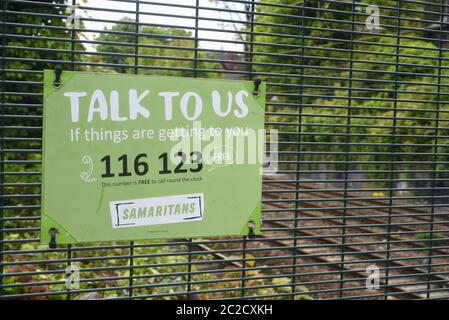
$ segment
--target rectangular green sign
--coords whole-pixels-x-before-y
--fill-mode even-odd
[[[217,236],[259,234],[261,225],[261,174],[263,158],[264,132],[265,83],[257,82],[77,72],[63,71],[59,78],[55,71],[45,70],[44,77],[43,171],[41,243],[63,244],[80,242]]]

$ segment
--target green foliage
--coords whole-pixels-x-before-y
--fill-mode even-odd
[[[417,239],[426,240],[434,239],[445,238],[444,235],[437,233],[419,233],[421,234],[416,234],[416,237]]]
[[[316,6],[316,10],[283,7],[275,8],[275,13],[283,16],[258,16],[258,21],[264,24],[256,26],[256,31],[263,34],[256,36],[256,43],[278,43],[282,46],[256,45],[255,50],[259,52],[256,70],[266,74],[266,78],[276,86],[277,95],[268,102],[268,110],[285,114],[269,116],[269,123],[280,123],[280,130],[289,133],[281,136],[288,150],[297,150],[297,127],[291,125],[293,114],[301,114],[302,132],[301,159],[313,161],[338,161],[334,166],[328,165],[328,169],[347,170],[345,161],[354,161],[360,164],[349,169],[365,170],[369,177],[385,186],[389,176],[390,161],[393,157],[397,169],[406,171],[398,174],[400,178],[407,178],[411,170],[430,170],[431,166],[418,167],[400,162],[421,161],[433,161],[429,157],[435,150],[434,145],[438,115],[438,144],[447,145],[448,95],[437,85],[448,85],[447,52],[438,50],[437,32],[433,34],[423,30],[425,26],[418,18],[420,10],[437,10],[429,4],[401,3],[401,31],[398,38],[396,1],[384,0],[375,2],[380,8],[382,29],[370,31],[364,27],[367,14],[352,15],[352,1],[333,2],[289,1],[270,0],[271,3]],[[363,1],[357,12],[364,13],[368,1]],[[447,156],[439,156],[440,161],[448,161]],[[428,19],[439,19],[436,13]],[[441,179],[446,173],[441,172],[437,174]]]
[[[191,32],[182,29],[147,26],[141,26],[139,30],[136,30],[135,21],[125,18],[100,35],[96,40],[101,42],[96,49],[101,55],[101,62],[115,65],[111,67],[114,71],[121,73],[133,73],[136,65],[140,66],[139,73],[144,73],[156,75],[179,76],[192,76],[194,69],[219,69],[219,64],[203,60],[213,59],[213,56],[207,54],[203,51],[198,50],[195,63],[195,42]],[[207,77],[209,75],[205,72],[196,72],[197,76]],[[134,55],[138,52],[138,58]],[[138,31],[138,37],[135,35]]]

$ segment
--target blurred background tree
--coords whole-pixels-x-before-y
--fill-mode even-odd
[[[183,29],[159,27],[147,25],[141,25],[137,31],[134,20],[125,18],[113,25],[110,29],[106,29],[95,39],[101,43],[96,47],[97,52],[101,54],[101,61],[108,64],[112,64],[111,69],[120,73],[133,73],[136,60],[135,56],[136,44],[138,44],[138,52],[137,65],[140,66],[139,73],[147,74],[173,76],[192,76],[192,72],[194,68],[195,51],[191,49],[195,47],[195,40],[191,32]],[[219,64],[213,61],[215,55],[198,49],[196,58],[197,57],[196,69],[211,70],[220,68]],[[207,77],[220,77],[220,75],[199,71],[196,76]],[[138,30],[138,37],[135,35]]]
[[[267,111],[280,113],[285,115],[268,115],[268,122],[287,134],[280,135],[287,150],[302,152],[301,159],[306,164],[300,168],[312,170],[318,168],[312,161],[329,161],[326,171],[339,170],[343,175],[348,169],[364,171],[371,179],[378,180],[381,185],[388,185],[390,163],[393,158],[396,170],[404,170],[394,178],[414,178],[413,170],[432,170],[436,121],[437,113],[439,119],[438,144],[447,144],[447,112],[435,112],[436,109],[448,111],[447,94],[440,87],[447,84],[447,52],[438,50],[440,45],[438,28],[429,31],[429,22],[419,20],[419,11],[434,10],[434,14],[429,14],[428,19],[437,23],[441,17],[439,6],[431,6],[441,1],[430,1],[426,3],[401,3],[401,9],[397,11],[397,1],[380,0],[375,3],[380,9],[380,29],[367,29],[365,23],[371,12],[367,11],[368,1],[352,2],[272,0],[268,3],[283,5],[278,7],[258,6],[255,31],[256,71],[271,83],[275,92],[268,104]],[[300,133],[297,126],[293,126],[291,116],[297,114],[303,126]],[[447,157],[440,155],[439,161],[448,161]],[[298,149],[298,132],[302,137]],[[438,177],[444,177],[446,173],[438,173]],[[353,162],[347,169],[347,161]],[[402,29],[397,31],[398,23]]]

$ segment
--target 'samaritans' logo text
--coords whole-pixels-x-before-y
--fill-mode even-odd
[[[170,196],[128,200],[113,201],[109,203],[113,228],[117,228],[152,225],[177,223],[193,221],[201,221],[204,213],[204,196],[202,192],[197,194],[193,194]]]

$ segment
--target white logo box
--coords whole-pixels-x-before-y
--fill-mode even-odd
[[[202,221],[204,213],[204,193],[189,194],[128,200],[111,201],[109,204],[113,228],[121,228],[154,225],[180,223],[194,221]]]

